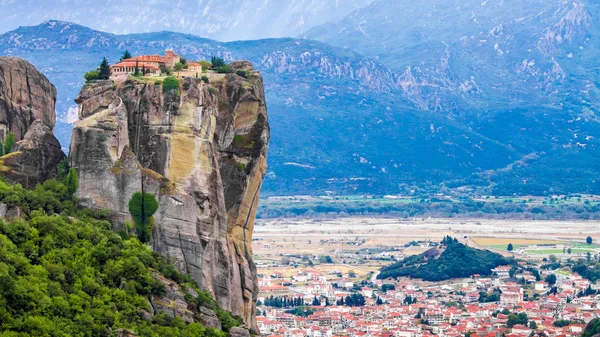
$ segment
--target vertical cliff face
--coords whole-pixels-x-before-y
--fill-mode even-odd
[[[56,89],[45,76],[38,71],[32,64],[22,59],[7,57],[0,57],[0,128],[4,136],[5,130],[9,130],[13,132],[17,140],[23,139],[29,127],[37,118],[52,130],[55,124],[56,114],[55,116]]]
[[[133,193],[141,190],[154,195],[159,202],[152,242],[153,249],[170,258],[181,271],[189,274],[204,289],[212,293],[223,308],[243,318],[249,328],[256,330],[255,305],[257,295],[256,272],[252,257],[251,240],[260,187],[265,173],[269,131],[262,78],[249,62],[234,62],[231,66],[236,74],[221,75],[213,74],[209,85],[194,77],[181,80],[179,89],[166,90],[160,82],[129,80],[118,83],[106,81],[85,85],[77,99],[80,119],[74,127],[69,162],[79,173],[78,195],[86,206],[98,209],[110,209],[121,222],[129,219],[128,202]]]
[[[65,156],[58,141],[54,136],[52,130],[55,123],[55,116],[56,89],[43,74],[38,71],[32,64],[22,59],[6,57],[0,57],[0,142],[4,143],[5,139],[9,132],[13,133],[18,142],[11,148],[13,152],[0,158],[0,172],[9,182],[20,183],[26,187],[32,187],[56,175],[56,168],[58,164]]]

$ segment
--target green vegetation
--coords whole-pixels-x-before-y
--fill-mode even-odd
[[[553,325],[557,327],[563,327],[567,326],[571,324],[571,322],[570,320],[562,319],[560,320],[558,320],[554,322],[553,321]]]
[[[316,311],[310,307],[307,307],[303,306],[301,307],[297,307],[293,309],[285,311],[287,313],[297,316],[303,317],[307,317],[311,315]]]
[[[167,76],[171,75],[171,69],[167,68],[169,67],[164,66],[160,66],[161,75],[163,75]]]
[[[556,282],[557,280],[556,275],[552,274],[548,274],[550,275],[546,276],[545,281],[547,283],[551,286],[553,286]]]
[[[507,251],[511,252],[513,251],[513,247],[512,243],[509,243],[507,247]]]
[[[121,61],[125,59],[129,59],[133,57],[132,56],[129,52],[128,50],[125,50],[123,54],[120,59]]]
[[[254,148],[254,142],[251,141],[249,135],[238,135],[234,136],[232,144],[234,148],[241,149],[250,149]]]
[[[103,57],[103,59],[98,69],[98,75],[97,79],[102,80],[106,80],[110,78],[110,67],[105,57]]]
[[[228,65],[224,65],[219,67],[215,70],[219,73],[231,73],[232,71]]]
[[[140,75],[139,66],[139,62],[137,58],[136,60],[135,67],[133,76],[138,76]]]
[[[129,211],[136,226],[136,231],[138,238],[143,244],[151,241],[154,222],[153,216],[158,208],[158,203],[154,196],[148,193],[136,192],[132,196],[129,202]]]
[[[498,218],[517,217],[521,219],[550,219],[555,220],[590,219],[600,219],[600,203],[595,201],[575,196],[560,200],[541,197],[532,198],[492,197],[477,200],[466,197],[458,197],[438,198],[427,195],[393,198],[380,196],[360,195],[344,195],[331,198],[317,198],[310,200],[291,200],[263,199],[259,206],[258,217],[266,218],[302,216],[324,213],[330,215],[335,214],[343,216],[360,215],[385,214],[403,218],[424,217],[452,218],[459,214],[466,217],[489,218]],[[499,249],[507,249],[505,244]],[[517,245],[513,244],[513,248],[517,250]]]
[[[383,284],[381,289],[383,293],[385,293],[389,290],[396,290],[395,285],[391,284]]]
[[[500,265],[506,265],[511,263],[511,260],[505,258],[498,254],[488,251],[471,248],[460,243],[453,242],[437,257],[437,251],[433,249],[421,254],[409,257],[399,262],[383,268],[377,278],[382,279],[394,277],[406,277],[419,278],[428,281],[440,281],[455,278],[460,278],[469,277],[475,274],[486,275],[490,275],[492,269]]]
[[[96,80],[97,79],[98,79],[99,74],[97,70],[93,70],[86,73],[85,73],[84,77],[87,82]]]
[[[163,81],[163,92],[167,92],[171,90],[178,90],[180,86],[180,83],[178,79],[174,77],[168,76]]]
[[[179,72],[187,68],[187,66],[180,62],[178,62],[174,65],[173,70],[179,74]]]
[[[202,81],[208,84],[209,82],[210,84],[209,78],[206,76],[202,76],[201,79]]]
[[[79,186],[78,176],[76,171],[74,168],[70,168],[65,178],[65,184],[67,189],[67,193],[71,196],[75,194]]]
[[[514,325],[518,325],[519,324],[527,326],[529,319],[527,313],[524,312],[516,314],[514,313],[509,314],[507,320],[506,324],[508,328],[512,328]]]
[[[479,292],[480,296],[478,300],[481,303],[495,302],[499,302],[501,294],[499,290],[494,290],[493,292],[489,293],[483,292]]]
[[[197,62],[202,66],[203,70],[203,72],[207,69],[211,68],[212,67],[212,63],[208,61],[204,60],[201,60]]]
[[[581,337],[591,337],[599,333],[600,333],[600,319],[598,318],[593,318],[587,325]]]
[[[212,56],[211,59],[211,68],[213,69],[217,69],[220,67],[226,66],[227,65],[224,60],[223,58],[215,57],[217,56]]]
[[[582,277],[591,281],[591,282],[595,282],[600,279],[600,263],[596,261],[590,261],[580,260],[576,265],[571,268],[573,272],[578,274]]]
[[[592,237],[590,236],[589,235],[586,239],[586,243],[589,245],[591,245],[593,241]]]
[[[5,139],[4,144],[4,155],[11,153],[12,148],[16,141],[14,134],[10,131],[9,131]]]
[[[180,274],[165,258],[154,252],[135,237],[121,236],[112,230],[112,224],[89,210],[79,209],[72,199],[68,186],[53,178],[28,191],[19,185],[10,185],[0,181],[0,201],[10,207],[19,207],[22,212],[22,218],[0,223],[0,329],[3,336],[106,336],[119,329],[131,330],[141,337],[178,336],[226,336],[223,332],[207,328],[198,323],[187,324],[180,318],[171,318],[164,313],[149,318],[143,313],[150,310],[148,297],[165,295],[165,286],[153,274],[159,273],[181,285],[185,284],[197,290],[196,286],[188,276]],[[186,294],[189,305],[211,302],[225,328],[240,324],[240,320],[221,310],[208,295],[200,292],[198,299]]]

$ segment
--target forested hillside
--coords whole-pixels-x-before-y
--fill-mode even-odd
[[[181,274],[164,258],[139,241],[129,230],[113,231],[113,226],[105,217],[108,212],[95,213],[78,207],[72,196],[77,187],[75,178],[63,175],[64,179],[52,179],[30,190],[0,182],[0,209],[4,217],[20,216],[0,223],[0,332],[0,336],[116,336],[121,333],[125,336],[225,336],[231,327],[239,325],[240,321],[218,307],[209,295],[200,291],[189,276]],[[224,331],[203,326],[198,319],[201,306],[215,310]]]

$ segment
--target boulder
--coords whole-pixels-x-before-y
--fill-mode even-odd
[[[248,330],[243,328],[235,327],[234,327],[230,329],[229,336],[232,337],[250,337],[250,334]]]
[[[58,164],[67,156],[62,152],[60,144],[53,134],[51,129],[40,120],[36,120],[29,128],[23,139],[14,144],[12,148],[12,152],[0,158],[0,171],[7,180],[12,183],[19,183],[27,188],[31,188],[38,184],[56,176]]]

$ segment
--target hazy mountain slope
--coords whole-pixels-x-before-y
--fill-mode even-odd
[[[413,101],[426,109],[447,111],[459,117],[465,115],[470,108],[483,109],[496,108],[500,105],[511,107],[522,105],[560,105],[568,101],[596,101],[598,97],[596,66],[599,59],[597,35],[600,31],[600,4],[590,0],[565,1],[561,0],[473,0],[449,1],[423,0],[416,6],[408,0],[378,0],[335,23],[327,24],[311,29],[305,36],[359,52],[377,59],[402,75],[400,82]]]
[[[453,186],[469,183],[491,184],[497,193],[547,193],[577,191],[600,192],[600,182],[595,178],[598,174],[598,137],[600,125],[597,115],[599,98],[597,66],[600,60],[598,37],[600,30],[600,4],[590,0],[533,0],[529,1],[507,0],[423,1],[417,6],[407,0],[376,0],[371,4],[352,13],[340,21],[313,28],[304,36],[356,51],[375,58],[399,74],[398,84],[408,99],[419,106],[456,120],[480,134],[497,141],[525,155],[519,160],[501,169],[454,182]]]
[[[166,30],[193,34],[223,41],[232,40],[295,36],[312,27],[326,22],[340,19],[351,11],[367,4],[373,0],[230,0],[182,0],[178,1],[156,0],[152,1],[130,0],[93,1],[87,0],[46,2],[30,0],[20,1],[0,1],[0,12],[3,18],[0,23],[0,33],[25,25],[33,25],[46,20],[55,19],[74,22],[112,33],[139,33]]]
[[[330,190],[341,192],[362,191],[385,193],[395,192],[399,183],[418,184],[424,181],[438,182],[449,179],[467,178],[474,173],[506,166],[522,157],[522,153],[436,114],[420,111],[404,99],[395,74],[378,63],[352,52],[316,42],[293,39],[276,39],[223,43],[177,33],[156,33],[119,36],[96,31],[77,25],[55,21],[34,27],[24,27],[0,36],[0,54],[18,55],[29,59],[56,84],[59,94],[57,109],[64,122],[74,122],[76,111],[72,102],[83,81],[82,76],[86,70],[96,67],[103,54],[112,62],[116,61],[123,50],[127,49],[133,53],[161,53],[168,47],[191,59],[205,59],[217,54],[228,59],[249,59],[262,74],[265,83],[272,135],[269,156],[270,173],[264,185],[266,192],[303,193]],[[63,145],[69,141],[71,125],[62,123],[56,128]]]

